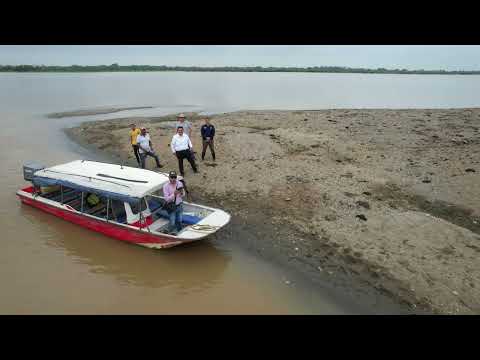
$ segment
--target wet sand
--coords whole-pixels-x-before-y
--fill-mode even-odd
[[[192,194],[192,200],[223,208],[233,215],[233,223],[254,235],[242,245],[268,259],[300,271],[314,281],[328,279],[330,284],[347,286],[364,293],[375,291],[409,307],[414,313],[480,314],[480,188],[478,151],[480,147],[480,108],[441,110],[331,110],[309,111],[245,111],[215,115],[210,118],[217,129],[216,144],[217,162],[212,162],[208,149],[205,162],[200,161],[201,143],[199,132],[202,122],[197,114],[185,114],[193,124],[193,142],[201,172],[194,174],[185,160],[186,180]],[[128,126],[133,122],[148,127],[155,150],[165,166],[163,170],[178,169],[176,158],[171,154],[169,146],[175,118],[171,116],[126,118],[84,123],[78,127],[66,130],[68,135],[80,143],[116,156],[126,164],[136,164],[128,139]],[[153,168],[153,159],[148,158],[148,168]]]
[[[105,114],[113,113],[122,111],[131,110],[145,109],[152,108],[152,106],[146,106],[142,107],[132,107],[114,108],[92,109],[79,110],[63,112],[59,112],[48,114],[47,115],[48,118],[55,118],[60,119],[58,118],[72,117],[85,116]]]

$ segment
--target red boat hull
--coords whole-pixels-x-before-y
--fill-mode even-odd
[[[59,208],[20,194],[17,194],[23,203],[37,208],[63,219],[81,226],[106,235],[116,239],[148,247],[161,248],[171,247],[189,241],[183,241],[171,236],[166,235],[164,236],[152,234],[146,230],[134,229],[114,223],[105,221],[100,219],[96,219],[77,212]],[[29,189],[23,189],[21,190],[30,193]]]

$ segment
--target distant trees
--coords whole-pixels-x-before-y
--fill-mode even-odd
[[[263,67],[259,66],[251,67],[240,67],[230,66],[222,67],[172,66],[132,65],[122,66],[117,63],[109,65],[95,65],[91,66],[73,65],[69,66],[21,65],[0,65],[0,72],[121,72],[171,71],[198,72],[292,72],[315,73],[364,73],[387,74],[441,74],[464,75],[480,75],[480,71],[456,71],[434,70],[423,70],[391,69],[379,68],[375,69],[355,68],[342,67],[338,66],[306,67]]]

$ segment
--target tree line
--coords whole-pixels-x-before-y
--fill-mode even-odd
[[[359,68],[353,68],[337,66],[305,67],[263,67],[259,66],[251,67],[227,66],[223,67],[176,66],[168,66],[162,65],[158,66],[150,65],[130,65],[122,66],[115,63],[110,65],[95,65],[83,66],[79,65],[63,66],[27,65],[0,65],[0,72],[121,72],[172,71],[195,72],[291,72],[314,73],[357,73],[390,74],[440,74],[463,75],[479,75],[480,71],[470,71],[422,70],[393,69],[379,68],[375,69]]]

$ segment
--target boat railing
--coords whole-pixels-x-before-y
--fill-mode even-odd
[[[130,186],[113,181],[95,177],[77,174],[70,173],[58,171],[48,169],[44,169],[41,171],[48,172],[56,173],[60,174],[72,176],[76,176],[86,178],[91,180],[92,179],[111,183],[129,188],[130,188]]]

